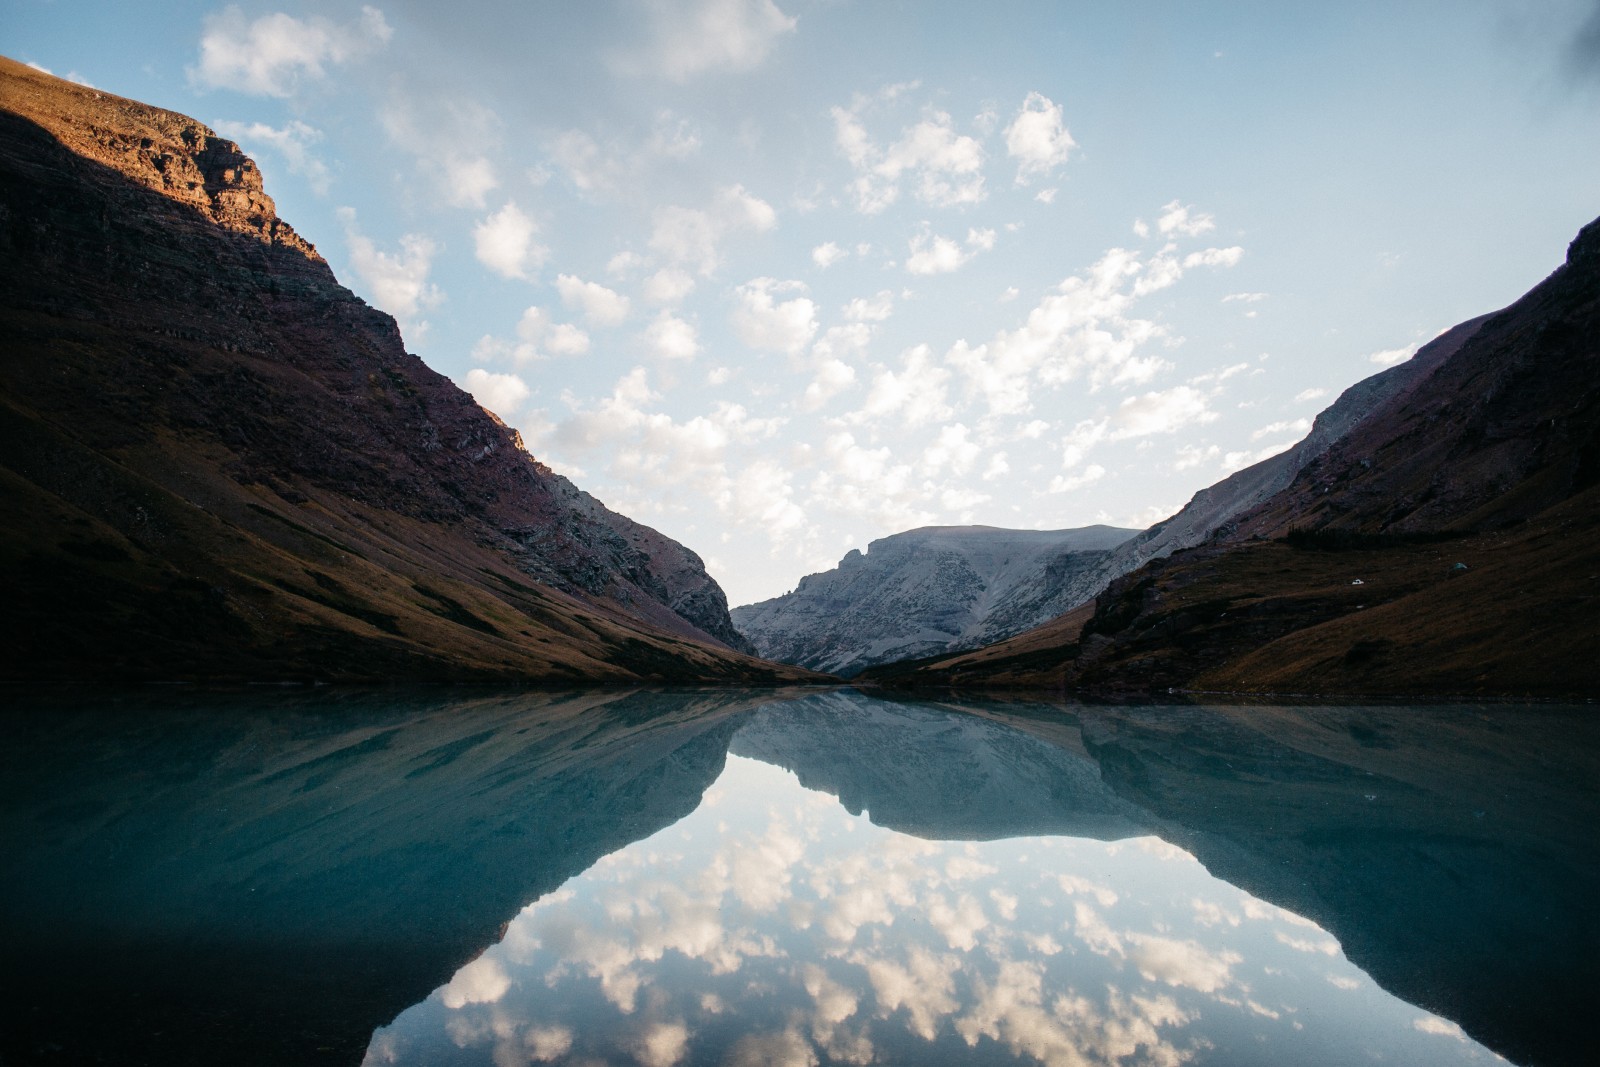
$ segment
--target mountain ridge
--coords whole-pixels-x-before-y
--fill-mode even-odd
[[[17,507],[4,532],[9,594],[25,637],[7,650],[0,678],[395,678],[751,680],[801,675],[756,662],[727,617],[725,597],[694,552],[611,510],[526,453],[519,436],[405,348],[395,321],[340,286],[320,254],[278,217],[249,158],[194,120],[0,61],[0,271],[10,352],[0,367],[0,475]]]
[[[867,554],[853,548],[835,569],[805,576],[789,594],[732,610],[733,621],[764,657],[847,676],[873,664],[984,644],[1026,629],[1068,608],[1097,561],[1136,531],[1100,525],[1064,530],[1015,530],[985,526],[929,526],[870,541]]]
[[[1341,695],[1593,696],[1600,637],[1592,605],[1600,596],[1600,552],[1594,536],[1600,507],[1600,219],[1582,228],[1563,264],[1513,305],[1450,330],[1440,341],[1453,341],[1407,387],[1395,390],[1267,498],[1232,515],[1203,540],[1114,579],[1091,602],[1043,627],[971,653],[869,670],[863,680],[893,686],[1045,687],[1109,695],[1181,690]]]

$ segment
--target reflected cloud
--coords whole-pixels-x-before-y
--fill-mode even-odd
[[[980,842],[931,842],[876,825],[771,764],[731,754],[705,805],[681,821],[608,857],[515,917],[502,940],[373,1037],[369,1064],[426,1064],[446,1047],[496,1065],[605,1062],[670,1067],[686,1063],[823,1065],[934,1060],[1078,1067],[1141,1064],[1177,1066],[1242,1038],[1278,1062],[1338,1063],[1371,1046],[1405,1062],[1488,1062],[1494,1057],[1446,1023],[1387,996],[1341,956],[1336,942],[1313,923],[1213,878],[1188,852],[1146,837],[1115,843],[1073,838],[1027,837]],[[1457,1037],[1448,1060],[1428,1051],[1445,1032]]]

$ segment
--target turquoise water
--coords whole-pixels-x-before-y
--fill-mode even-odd
[[[291,695],[22,699],[4,720],[0,887],[6,950],[7,1062],[464,1063],[1152,1063],[1586,1063],[1595,1050],[1584,1012],[1597,976],[1597,731],[1589,709],[1536,707],[1093,707],[1036,701],[890,702],[847,691],[779,695],[744,691]]]

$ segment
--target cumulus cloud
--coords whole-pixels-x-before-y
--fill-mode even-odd
[[[642,295],[646,302],[655,306],[670,306],[678,304],[692,292],[696,283],[694,277],[684,270],[669,267],[660,269],[647,278],[642,288]]]
[[[995,241],[995,231],[991,229],[969,229],[964,246],[949,238],[933,234],[927,228],[911,239],[905,267],[910,274],[927,275],[955,272],[980,252],[993,249]]]
[[[1038,386],[1052,387],[1085,378],[1092,392],[1109,385],[1143,385],[1171,365],[1161,357],[1141,353],[1151,341],[1173,342],[1166,328],[1132,313],[1140,299],[1177,283],[1190,268],[1204,265],[1229,266],[1238,260],[1239,250],[1212,250],[1180,258],[1171,245],[1146,258],[1123,248],[1112,248],[1083,273],[1067,278],[1029,312],[1024,323],[976,346],[960,339],[947,351],[946,362],[965,377],[971,390],[985,399],[991,415],[1016,415],[1029,411]],[[1195,227],[1185,208],[1183,219],[1173,223],[1174,230]],[[1179,210],[1169,205],[1167,215]]]
[[[261,147],[269,148],[284,160],[290,172],[305,178],[315,193],[323,196],[328,192],[331,176],[327,166],[312,153],[311,146],[322,140],[322,132],[303,122],[293,119],[280,128],[259,122],[250,123],[222,120],[213,124],[217,132],[239,143],[252,156],[257,155]]]
[[[702,146],[701,136],[689,121],[663,109],[658,115],[651,133],[642,143],[610,139],[603,143],[587,132],[574,129],[559,132],[548,144],[548,156],[579,192],[598,196],[629,192],[650,181],[651,169],[664,160],[680,161],[695,155]]]
[[[627,297],[596,282],[590,282],[569,274],[560,274],[557,280],[557,288],[563,302],[568,308],[577,309],[591,326],[609,327],[617,325],[627,318],[632,304]]]
[[[854,422],[874,422],[896,414],[905,425],[915,426],[946,419],[953,414],[948,398],[949,371],[933,363],[931,351],[926,345],[920,345],[903,352],[899,371],[880,366],[876,369],[871,388],[862,408],[851,417]]]
[[[1117,440],[1159,433],[1172,433],[1188,425],[1214,421],[1218,416],[1210,409],[1206,394],[1188,385],[1181,385],[1163,391],[1151,392],[1124,399],[1112,419],[1111,440]]]
[[[507,202],[503,208],[479,222],[473,232],[476,258],[489,269],[506,278],[525,279],[543,264],[549,250],[536,242],[537,226],[514,202]]]
[[[506,358],[520,364],[544,358],[548,355],[575,356],[588,352],[591,344],[588,334],[573,324],[553,322],[548,313],[538,306],[530,306],[521,314],[515,331],[517,340],[513,343],[487,334],[475,344],[472,354],[475,361],[486,362]]]
[[[400,238],[400,250],[396,253],[384,252],[358,230],[355,210],[343,206],[337,213],[343,226],[350,253],[351,266],[378,306],[392,314],[402,323],[422,331],[427,325],[415,319],[420,313],[437,305],[443,300],[443,293],[427,280],[433,258],[438,249],[434,242],[423,235],[407,234]]]
[[[893,313],[894,294],[888,290],[881,290],[872,297],[854,297],[844,308],[844,317],[851,322],[881,322],[887,320]]]
[[[700,347],[695,329],[692,324],[663,310],[657,317],[646,332],[646,340],[654,352],[662,358],[672,360],[691,360],[699,353]]]
[[[509,421],[521,406],[532,394],[532,390],[523,379],[514,374],[490,372],[482,368],[472,368],[467,372],[465,386],[481,406],[493,412],[504,421]]]
[[[779,298],[787,292],[805,293],[805,285],[795,281],[782,282],[764,277],[747,282],[736,290],[737,302],[730,318],[735,332],[742,342],[754,349],[796,354],[810,343],[818,327],[815,302],[801,294],[785,300]]]
[[[709,276],[720,262],[719,242],[725,237],[738,231],[765,232],[777,225],[776,211],[769,204],[748,192],[741,184],[720,189],[709,208],[698,209],[672,205],[660,208],[654,213],[649,248],[668,266]]]
[[[482,210],[486,205],[486,196],[501,184],[495,167],[484,151],[497,143],[500,125],[495,112],[474,100],[444,96],[418,100],[396,95],[387,100],[379,114],[381,124],[393,143],[415,158],[421,171],[437,188],[451,206]]]
[[[1186,206],[1176,199],[1163,206],[1157,221],[1157,230],[1164,236],[1197,236],[1215,229],[1214,216],[1196,212],[1192,205]]]
[[[784,13],[772,0],[641,0],[651,39],[642,49],[617,55],[614,65],[620,72],[637,75],[652,74],[680,83],[710,72],[750,70],[764,61],[781,38],[795,31],[798,20]]]
[[[902,184],[908,184],[921,202],[941,208],[983,201],[986,195],[983,167],[987,157],[978,139],[956,132],[950,114],[930,108],[921,120],[903,129],[899,137],[886,145],[877,144],[864,124],[865,115],[879,101],[895,99],[902,87],[892,87],[875,100],[858,95],[849,108],[836,106],[832,110],[837,148],[857,173],[848,190],[862,214],[878,214],[898,199]]]
[[[339,23],[318,15],[301,20],[284,13],[274,13],[250,21],[239,7],[231,6],[204,19],[198,64],[187,71],[191,84],[200,89],[229,89],[253,95],[288,97],[294,93],[303,80],[325,78],[328,68],[378,49],[388,42],[393,32],[381,11],[371,6],[363,7],[360,16],[350,23]]]
[[[1289,433],[1297,435],[1303,435],[1310,429],[1311,423],[1309,419],[1302,418],[1291,420],[1280,420],[1259,428],[1251,433],[1252,441],[1275,435]]]
[[[1419,343],[1414,343],[1405,347],[1375,352],[1367,356],[1367,361],[1382,367],[1393,366],[1410,359],[1415,355],[1419,347]]]
[[[1317,387],[1305,389],[1294,397],[1295,402],[1307,402],[1319,399],[1328,395],[1329,390],[1325,388]]]
[[[1100,464],[1091,464],[1074,474],[1059,474],[1053,477],[1047,489],[1051,493],[1072,492],[1100,481],[1108,471]]]
[[[812,251],[812,260],[820,269],[825,269],[849,255],[848,251],[842,248],[836,243],[831,241],[815,247]]]
[[[1030,92],[1014,120],[1003,133],[1008,153],[1019,164],[1016,179],[1017,185],[1027,185],[1035,178],[1049,173],[1066,162],[1076,144],[1064,124],[1062,108],[1038,92]],[[1047,203],[1054,196],[1049,197],[1039,197]]]

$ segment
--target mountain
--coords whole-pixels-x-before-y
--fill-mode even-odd
[[[0,541],[11,635],[0,654],[0,679],[234,679],[769,680],[798,674],[753,660],[727,615],[725,596],[692,551],[604,506],[526,453],[519,436],[404,348],[396,323],[340,286],[322,256],[277,215],[254,162],[194,120],[0,61],[0,317],[7,343],[0,365],[0,479],[8,503]]]
[[[1228,531],[1236,518],[1286,488],[1302,468],[1320,457],[1376,410],[1400,396],[1406,395],[1466,341],[1489,316],[1484,316],[1456,326],[1420,348],[1412,358],[1352,385],[1316,417],[1307,436],[1288,450],[1249,466],[1196,493],[1182,510],[1120,545],[1099,564],[1087,584],[1085,600],[1101,591],[1112,581],[1153,560],[1207,541],[1218,531]]]
[[[1010,530],[981,526],[923,527],[870,542],[867,554],[852,549],[834,570],[806,576],[792,593],[732,611],[734,624],[762,656],[848,677],[870,665],[981,645],[1021,632],[1072,607],[1089,595],[1085,583],[1105,555],[1137,531],[1101,526],[1056,531]]]
[[[1215,526],[1204,541],[1115,579],[1089,604],[1034,631],[976,652],[874,671],[871,679],[892,685],[1054,686],[1103,693],[1180,689],[1330,694],[1593,695],[1600,634],[1594,607],[1600,595],[1600,226],[1600,219],[1581,230],[1561,267],[1516,303],[1441,336],[1409,384],[1394,390],[1349,429],[1301,466],[1281,489]]]

